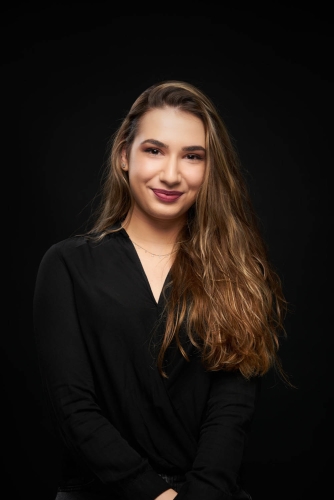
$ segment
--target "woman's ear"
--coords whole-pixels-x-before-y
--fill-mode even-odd
[[[128,166],[127,157],[125,149],[123,149],[121,155],[121,166],[122,170],[126,171],[128,170]]]

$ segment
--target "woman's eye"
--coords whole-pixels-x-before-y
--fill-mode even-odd
[[[201,160],[203,159],[202,156],[201,156],[197,154],[188,154],[187,157],[188,159],[193,160]]]
[[[154,148],[148,148],[144,151],[147,152],[153,155],[157,155],[161,152],[158,149]]]

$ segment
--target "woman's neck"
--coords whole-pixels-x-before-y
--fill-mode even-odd
[[[125,229],[131,240],[141,245],[149,251],[160,254],[165,253],[171,250],[176,242],[179,232],[184,223],[184,218],[175,220],[155,219],[146,217],[133,211],[132,213],[128,215],[122,224],[123,228]]]

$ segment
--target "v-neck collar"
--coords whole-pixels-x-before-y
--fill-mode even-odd
[[[160,292],[159,297],[157,301],[154,295],[148,278],[140,258],[134,244],[125,229],[121,225],[121,223],[115,227],[121,227],[120,231],[126,238],[131,248],[131,252],[134,254],[140,269],[143,277],[146,283],[152,298],[156,307],[162,307],[165,301],[164,296],[164,292],[167,286],[170,281],[171,274],[171,270],[169,269]]]

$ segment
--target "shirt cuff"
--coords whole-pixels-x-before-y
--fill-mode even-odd
[[[121,483],[120,488],[124,496],[124,498],[133,500],[134,498],[137,500],[153,500],[165,491],[172,487],[152,469],[149,469],[144,472],[139,474],[135,477]]]

